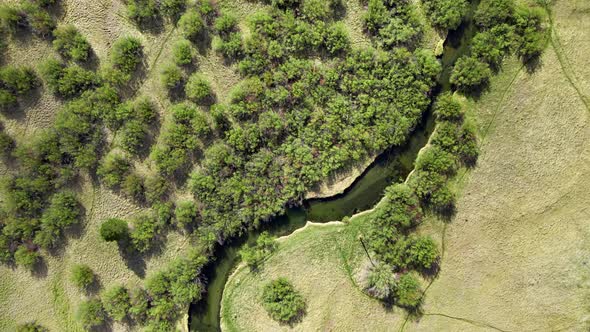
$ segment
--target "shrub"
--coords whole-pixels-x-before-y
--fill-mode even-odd
[[[252,270],[256,270],[269,255],[276,250],[277,244],[274,237],[272,237],[266,232],[264,232],[259,235],[254,246],[247,246],[240,251],[240,255],[242,259]]]
[[[126,176],[121,189],[124,194],[129,198],[133,199],[138,202],[144,202],[144,190],[143,179],[139,176],[135,174],[130,174]]]
[[[129,173],[131,169],[131,165],[127,159],[120,155],[115,153],[110,153],[112,154],[107,155],[103,161],[98,168],[97,175],[101,178],[105,185],[111,188],[119,188],[123,182],[125,178]]]
[[[2,27],[14,33],[19,29],[26,26],[26,16],[24,12],[19,10],[15,7],[7,4],[0,5],[0,20]]]
[[[136,321],[140,322],[144,322],[147,317],[149,301],[149,295],[144,289],[140,288],[133,288],[129,293],[130,306],[128,310],[130,317]]]
[[[396,303],[400,306],[404,307],[413,308],[417,307],[420,303],[422,296],[422,294],[418,280],[414,276],[410,274],[404,274],[399,278],[395,292],[396,299]]]
[[[464,114],[462,108],[461,103],[456,100],[452,93],[447,92],[440,95],[437,99],[434,108],[434,114],[438,121],[461,121]]]
[[[34,33],[40,36],[44,37],[49,35],[54,29],[56,25],[55,21],[50,16],[47,11],[43,10],[37,5],[32,3],[24,2],[21,4],[21,8],[26,14],[26,18],[29,26]]]
[[[115,241],[121,241],[127,239],[129,234],[129,229],[126,221],[116,218],[111,218],[101,224],[100,230],[100,234],[103,239],[108,242]]]
[[[126,317],[131,306],[129,294],[126,288],[121,285],[113,286],[102,295],[102,300],[104,309],[107,314],[112,318],[117,321],[122,321]]]
[[[214,25],[215,29],[222,37],[224,40],[231,33],[237,30],[237,21],[236,17],[228,13],[224,13],[217,18]]]
[[[65,98],[72,98],[80,95],[85,91],[89,90],[98,84],[98,80],[95,73],[75,65],[69,66],[63,69],[57,87],[50,87],[53,91],[58,93],[61,96]]]
[[[461,57],[456,63],[450,78],[450,82],[463,92],[469,92],[481,89],[481,88],[487,84],[492,74],[492,73],[488,64],[480,61],[478,59],[471,57]]]
[[[36,87],[37,83],[36,75],[32,69],[28,67],[23,67],[7,66],[0,69],[0,88],[10,91],[15,95],[21,95],[31,90]]]
[[[177,223],[184,226],[190,225],[196,222],[199,215],[199,211],[194,201],[182,201],[177,204],[175,211],[175,218]]]
[[[45,248],[55,247],[62,234],[64,229],[79,222],[82,213],[80,205],[75,196],[72,192],[60,192],[53,195],[49,206],[44,212],[41,218],[40,229],[37,233],[34,240],[35,243]]]
[[[514,28],[506,23],[501,25],[495,26],[489,30],[477,33],[472,40],[471,45],[471,50],[472,56],[481,60],[493,67],[498,67],[501,63],[504,57],[510,50],[513,46],[515,38],[516,38]]]
[[[183,74],[180,68],[173,64],[168,64],[163,67],[160,78],[162,85],[166,88],[170,90],[177,88],[182,84],[183,78]]]
[[[240,32],[233,32],[228,35],[225,39],[216,38],[214,42],[214,49],[225,57],[229,59],[236,59],[242,55],[243,51],[242,38]]]
[[[129,75],[136,70],[137,66],[142,62],[143,53],[142,46],[139,40],[133,37],[121,37],[113,44],[111,52],[111,60],[114,66],[125,74]]]
[[[93,299],[82,302],[80,305],[77,312],[77,318],[84,327],[84,328],[89,329],[100,326],[105,323],[105,314],[103,306],[99,299]]]
[[[145,24],[158,18],[159,14],[158,4],[156,0],[128,0],[127,9],[127,13],[128,17],[139,24]]]
[[[412,240],[407,253],[409,257],[409,265],[421,269],[430,269],[439,257],[439,252],[437,247],[434,241],[428,235],[423,237],[419,237]]]
[[[548,40],[547,31],[542,25],[545,15],[545,14],[541,9],[537,8],[530,9],[525,7],[523,7],[516,10],[515,21],[518,48],[517,46],[517,54],[527,61],[540,55],[547,44]]]
[[[25,245],[20,245],[16,250],[14,254],[14,259],[16,264],[31,270],[34,268],[35,264],[39,261],[40,257],[39,253],[37,251],[28,249]]]
[[[170,188],[169,182],[164,178],[160,176],[156,175],[157,176],[151,176],[146,178],[145,185],[145,193],[147,202],[151,204],[162,201],[167,195]]]
[[[162,0],[160,3],[160,9],[163,15],[167,16],[175,22],[180,16],[185,9],[186,5],[186,0]]]
[[[369,272],[367,279],[367,283],[365,289],[369,295],[378,299],[383,300],[388,300],[392,298],[395,291],[396,286],[396,282],[395,275],[391,266],[386,264],[380,263],[378,265],[372,266]]]
[[[185,87],[185,92],[188,98],[197,103],[204,103],[208,101],[212,96],[212,90],[211,86],[207,80],[202,76],[198,74],[193,74],[189,79]]]
[[[300,5],[301,17],[310,21],[322,21],[327,19],[330,13],[330,9],[329,7],[330,1],[320,0],[306,0]]]
[[[465,0],[423,0],[422,3],[428,17],[434,26],[441,29],[452,30],[456,29],[458,27],[469,8],[469,3]]]
[[[77,61],[85,61],[88,59],[91,49],[90,45],[84,36],[72,25],[66,25],[56,28],[53,32],[54,37],[53,44],[54,49],[67,58]]]
[[[95,280],[95,275],[91,268],[87,265],[81,264],[77,264],[72,267],[71,274],[71,280],[74,285],[80,289],[84,289],[90,286]]]
[[[205,29],[205,25],[201,16],[197,11],[193,9],[189,9],[182,15],[178,22],[178,26],[182,33],[185,38],[194,41],[196,41],[199,36]]]
[[[125,123],[125,124],[118,133],[120,142],[121,148],[126,151],[132,155],[135,155],[143,148],[146,141],[146,137],[148,134],[148,130],[146,126],[141,121],[135,120],[131,120]]]
[[[513,17],[515,9],[515,5],[513,0],[482,0],[479,5],[474,15],[474,19],[477,25],[483,28],[489,28],[493,26],[508,22]]]
[[[156,219],[152,217],[147,215],[143,215],[133,220],[133,228],[130,234],[131,241],[134,248],[138,251],[142,253],[149,251],[154,245],[154,243],[161,230],[161,226]]]
[[[264,308],[267,310],[271,318],[282,323],[291,323],[298,319],[305,312],[305,301],[301,294],[295,290],[292,284],[285,278],[279,278],[269,283],[264,287],[262,299]]]
[[[41,325],[33,321],[34,322],[30,322],[23,324],[17,326],[16,332],[46,332],[49,330],[47,329]]]
[[[347,51],[350,47],[350,43],[348,33],[346,28],[343,23],[338,23],[330,26],[327,30],[325,40],[326,47],[329,53],[333,55],[343,52]]]
[[[6,133],[2,131],[0,131],[0,156],[2,156],[6,157],[10,155],[15,146],[15,143],[11,136],[10,136]]]
[[[416,164],[416,169],[422,171],[430,172],[445,175],[452,175],[456,172],[457,164],[457,160],[456,156],[436,146],[432,146],[424,151],[417,159]]]
[[[175,43],[173,47],[173,54],[174,60],[177,65],[187,65],[192,63],[194,55],[194,49],[190,42],[186,39],[182,39]]]

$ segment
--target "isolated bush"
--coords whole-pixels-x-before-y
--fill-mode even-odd
[[[458,27],[469,8],[469,3],[465,0],[423,0],[422,3],[428,17],[435,27],[448,30],[453,30]]]
[[[430,269],[434,263],[438,260],[439,256],[439,252],[437,247],[434,241],[428,236],[423,236],[412,239],[411,243],[408,249],[409,261],[409,265],[413,266],[419,269]]]
[[[33,322],[24,323],[17,326],[16,332],[46,332],[49,330],[47,329],[41,325],[33,321]]]
[[[265,285],[263,292],[262,299],[263,305],[271,318],[282,323],[291,323],[298,319],[305,312],[305,301],[301,294],[295,290],[292,284],[285,278],[281,277]]]
[[[137,38],[131,37],[121,37],[113,44],[111,52],[111,60],[114,66],[125,74],[129,75],[135,71],[138,65],[142,62],[143,52],[141,42]]]
[[[199,212],[197,207],[194,201],[182,201],[177,204],[174,214],[175,214],[175,219],[177,223],[183,226],[194,224],[199,216]]]
[[[205,103],[212,97],[213,92],[210,84],[202,75],[198,74],[193,74],[189,78],[185,87],[185,92],[188,98],[195,102],[200,104]]]
[[[37,81],[36,76],[34,72],[31,68],[27,67],[7,66],[0,68],[0,88],[2,88],[13,93],[13,95],[21,95],[33,89],[36,85]]]
[[[492,74],[491,70],[488,64],[480,61],[478,59],[471,57],[461,57],[456,63],[450,78],[450,82],[463,92],[469,92],[479,90],[487,84]]]
[[[84,328],[89,329],[100,326],[105,322],[106,317],[104,309],[102,304],[99,299],[93,299],[82,302],[80,305],[77,312],[77,318]]]
[[[183,39],[176,42],[173,47],[173,52],[174,62],[178,65],[187,65],[192,63],[194,55],[194,49],[191,43],[187,39]]]
[[[83,264],[77,264],[72,267],[71,274],[71,280],[74,285],[80,289],[84,289],[91,285],[95,280],[95,275],[91,268],[87,265]]]
[[[196,41],[199,36],[205,29],[205,25],[201,16],[197,11],[193,9],[189,9],[182,15],[178,22],[178,26],[183,36],[187,39],[194,41]]]
[[[117,285],[112,287],[106,291],[102,295],[102,301],[105,312],[112,318],[117,321],[121,321],[128,315],[128,311],[131,306],[129,294],[126,288],[121,285]]]
[[[120,155],[115,153],[112,153],[107,155],[98,168],[97,174],[101,179],[105,185],[111,188],[119,188],[123,182],[125,178],[129,173],[131,169],[131,164],[127,159]]]
[[[15,263],[19,266],[21,266],[31,270],[39,260],[40,256],[38,252],[34,250],[31,250],[24,245],[20,245],[14,253],[14,257]]]
[[[369,295],[378,299],[383,300],[388,300],[392,298],[395,291],[396,286],[396,282],[395,275],[391,266],[383,263],[379,263],[376,265],[371,267],[368,274],[366,287],[365,289]]]
[[[447,92],[442,94],[438,97],[434,106],[434,114],[438,121],[460,121],[463,119],[464,113],[460,102],[456,100],[452,93]]]
[[[399,306],[411,308],[417,307],[420,303],[422,297],[422,293],[420,287],[419,281],[411,274],[404,274],[399,278],[395,292],[396,302]]]
[[[277,244],[274,237],[270,236],[267,232],[262,232],[259,236],[253,246],[247,246],[240,250],[240,255],[243,261],[253,270],[258,269],[264,260],[266,258],[273,252],[277,249]]]
[[[127,13],[128,17],[139,24],[145,24],[158,18],[159,14],[158,2],[155,0],[128,0],[127,7]]]
[[[121,241],[127,239],[129,234],[129,229],[126,221],[116,218],[111,218],[101,224],[100,229],[100,234],[103,239],[108,242],[115,241]]]
[[[181,69],[177,66],[173,64],[169,64],[162,67],[160,79],[164,87],[170,90],[177,88],[182,84],[183,78],[183,74]]]
[[[91,49],[90,45],[84,36],[72,25],[67,25],[56,28],[53,32],[54,37],[53,46],[55,50],[65,57],[77,61],[86,61],[90,54]]]
[[[185,9],[186,5],[186,0],[160,0],[160,9],[162,14],[168,17],[174,21],[176,21],[180,16]]]

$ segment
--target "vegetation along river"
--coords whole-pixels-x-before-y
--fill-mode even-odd
[[[430,108],[423,116],[422,120],[404,146],[389,149],[382,153],[344,193],[329,198],[305,200],[302,207],[289,208],[285,215],[276,218],[259,229],[248,232],[245,236],[233,240],[218,250],[215,261],[206,268],[205,274],[208,280],[207,293],[201,301],[192,304],[190,309],[189,326],[191,331],[220,331],[220,309],[223,291],[227,279],[239,262],[239,250],[244,244],[254,243],[261,232],[266,231],[277,237],[287,235],[304,226],[308,220],[314,222],[325,222],[341,220],[358,212],[372,208],[381,198],[386,187],[392,183],[403,181],[411,171],[418,152],[427,142],[434,127],[434,119]],[[437,95],[451,89],[449,81],[451,71],[456,60],[468,50],[469,42],[476,31],[471,19],[466,19],[457,30],[450,31],[444,44],[444,51],[440,58],[443,66],[443,71],[438,80],[438,86],[432,91],[432,100],[435,100]],[[472,13],[480,1],[474,0],[472,4]]]

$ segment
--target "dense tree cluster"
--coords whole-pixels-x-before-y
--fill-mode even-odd
[[[281,323],[291,323],[300,318],[305,312],[306,305],[303,297],[286,278],[278,278],[265,285],[262,296],[263,305],[271,318]]]
[[[541,8],[515,4],[514,0],[482,0],[474,15],[474,20],[479,30],[471,42],[470,54],[458,60],[451,76],[451,82],[462,92],[470,93],[479,91],[486,86],[492,74],[492,69],[498,69],[505,56],[514,53],[522,58],[525,63],[539,56],[545,47],[548,39],[547,31],[543,24],[546,16]]]

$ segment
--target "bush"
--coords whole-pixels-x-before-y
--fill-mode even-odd
[[[416,162],[416,170],[440,174],[450,176],[455,174],[457,166],[457,160],[456,156],[436,146],[432,146],[424,151],[418,158]]]
[[[40,229],[35,236],[34,242],[39,245],[45,248],[50,248],[56,246],[64,230],[70,226],[78,223],[82,214],[81,206],[72,192],[58,192],[51,199],[50,205],[44,212],[41,218]]]
[[[218,33],[224,39],[232,33],[236,31],[238,22],[235,16],[228,13],[224,13],[217,18],[214,25],[215,29]]]
[[[146,178],[145,185],[145,192],[147,203],[154,204],[161,201],[165,199],[169,191],[170,187],[169,182],[164,178],[160,176],[156,175],[157,176],[151,176]]]
[[[495,26],[489,30],[477,33],[472,40],[471,45],[471,50],[472,56],[481,60],[496,68],[500,65],[504,57],[510,50],[513,46],[515,38],[516,38],[514,28],[506,23],[501,25]]]
[[[256,270],[269,255],[276,250],[277,244],[274,237],[272,237],[266,232],[264,232],[259,235],[254,246],[247,246],[240,251],[240,255],[242,259],[252,270]]]
[[[262,299],[264,308],[267,310],[271,318],[282,323],[291,323],[298,319],[305,311],[305,303],[304,299],[299,292],[296,291],[291,283],[285,278],[279,278],[269,283],[264,287]]]
[[[466,14],[470,4],[465,0],[423,0],[422,3],[428,17],[434,26],[441,29],[452,30],[458,28],[463,18]]]
[[[15,95],[11,92],[4,89],[0,89],[0,109],[8,109],[17,105],[17,99]]]
[[[149,295],[144,289],[140,288],[133,288],[129,293],[130,306],[128,310],[129,314],[132,319],[141,323],[145,321],[147,317],[148,311],[149,299]]]
[[[517,9],[515,17],[515,22],[518,48],[517,46],[517,54],[527,61],[540,55],[548,43],[548,37],[546,29],[542,25],[545,15],[545,14],[541,9],[537,8],[531,9],[524,7]]]
[[[450,82],[463,92],[470,92],[479,90],[487,84],[492,74],[491,70],[488,64],[480,61],[478,59],[471,57],[461,57],[456,63],[450,78]]]
[[[71,280],[74,285],[80,289],[85,289],[91,285],[95,280],[95,275],[91,268],[87,265],[81,264],[77,264],[72,267],[71,274]]]
[[[117,321],[122,321],[126,317],[131,306],[129,293],[126,288],[121,285],[115,286],[106,291],[102,296],[102,300],[104,309],[108,315],[112,318]]]
[[[131,120],[125,123],[125,124],[118,133],[119,137],[119,141],[122,149],[132,155],[137,155],[139,151],[145,147],[146,137],[148,134],[148,130],[147,126],[140,121],[136,120]]]
[[[14,254],[15,263],[18,265],[26,268],[32,270],[37,262],[39,261],[40,257],[39,253],[37,251],[28,249],[25,245],[20,245],[17,249]]]
[[[23,67],[7,66],[0,69],[0,86],[3,90],[12,92],[13,95],[21,95],[31,90],[36,87],[37,83],[36,75],[32,69],[28,67]]]
[[[418,280],[414,276],[410,274],[404,274],[399,278],[396,289],[395,294],[396,298],[396,302],[399,306],[411,308],[416,308],[420,303],[422,298],[422,294]]]
[[[394,294],[396,287],[396,282],[395,275],[391,266],[386,264],[380,263],[378,265],[372,266],[369,272],[367,279],[367,283],[365,289],[369,295],[378,299],[383,300],[388,300],[392,298]]]
[[[437,247],[434,241],[428,235],[423,237],[419,237],[412,240],[407,253],[409,257],[409,265],[419,269],[430,269],[434,263],[438,260],[439,256],[439,252]]]
[[[26,16],[24,12],[19,10],[15,7],[7,4],[0,5],[0,22],[2,25],[2,27],[14,33],[19,29],[26,26]]]
[[[114,66],[128,76],[135,71],[137,67],[142,61],[143,53],[142,46],[139,40],[133,37],[121,37],[113,44],[111,52],[111,61]]]
[[[163,67],[160,78],[162,85],[166,88],[170,90],[177,88],[182,85],[183,78],[183,74],[180,68],[173,64],[168,64]]]
[[[437,99],[434,108],[434,114],[438,121],[462,121],[464,114],[462,108],[461,103],[456,100],[452,93],[447,92],[440,95]]]
[[[49,330],[34,321],[30,322],[17,326],[16,332],[46,332]]]
[[[187,65],[192,63],[194,55],[194,48],[188,40],[183,39],[175,43],[173,47],[173,54],[174,60],[177,65]]]
[[[142,253],[149,251],[154,246],[156,238],[160,233],[162,227],[155,218],[147,215],[143,215],[133,220],[133,228],[130,234],[131,241],[134,249]]]
[[[89,90],[98,85],[98,79],[95,73],[75,65],[69,66],[63,69],[57,87],[49,87],[54,91],[64,98],[72,98],[80,95],[85,91]]]
[[[67,25],[56,28],[53,32],[54,38],[53,45],[54,49],[60,53],[64,57],[77,61],[86,61],[90,54],[91,49],[90,45],[84,36],[72,25]]]
[[[186,5],[186,0],[161,0],[160,5],[160,9],[163,15],[167,16],[175,22],[180,16],[185,9]]]
[[[479,5],[474,15],[474,20],[477,25],[483,28],[490,28],[493,26],[508,22],[512,19],[515,9],[515,5],[513,0],[482,0]]]
[[[21,5],[21,9],[26,13],[26,18],[29,26],[34,33],[42,37],[49,36],[54,29],[56,25],[55,21],[50,16],[47,11],[41,9],[39,6],[32,3],[23,2]]]
[[[350,47],[350,43],[348,33],[346,28],[343,23],[338,23],[330,26],[327,30],[325,40],[326,48],[330,54],[335,55],[347,51]]]
[[[15,143],[11,136],[10,136],[6,133],[2,131],[1,133],[0,131],[0,156],[2,156],[6,157],[10,155],[15,146]]]
[[[128,197],[138,202],[144,202],[144,190],[143,179],[139,176],[135,174],[129,174],[125,179],[122,185],[121,191]]]
[[[100,326],[104,323],[106,318],[103,306],[99,299],[93,299],[82,302],[80,305],[77,312],[77,318],[83,326],[84,328],[89,329]]]
[[[126,221],[116,218],[111,218],[101,224],[100,230],[100,234],[103,239],[108,242],[115,241],[121,241],[127,239],[129,234],[129,229]]]
[[[182,201],[177,204],[175,211],[175,218],[177,223],[183,226],[187,226],[196,223],[199,216],[199,211],[194,201]]]
[[[201,16],[197,11],[193,9],[189,9],[182,15],[178,22],[178,26],[184,37],[189,40],[196,41],[205,28],[205,25]]]
[[[233,32],[228,35],[225,39],[217,38],[214,41],[214,49],[225,57],[229,59],[236,59],[242,55],[243,51],[242,38],[240,32]]]
[[[213,92],[210,84],[204,77],[199,74],[193,74],[189,79],[185,87],[185,92],[188,98],[195,102],[200,104],[205,103],[212,97]]]
[[[148,23],[158,18],[159,14],[158,4],[156,0],[128,0],[127,9],[127,14],[129,18],[141,25]]]
[[[105,185],[111,188],[119,188],[123,182],[125,178],[129,173],[131,169],[131,165],[129,161],[122,156],[116,153],[108,154],[98,168],[97,174],[102,180]]]

